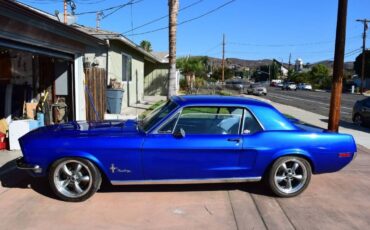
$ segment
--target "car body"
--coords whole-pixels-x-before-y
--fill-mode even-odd
[[[364,99],[356,101],[352,111],[352,118],[353,122],[359,125],[368,126],[370,126],[370,97]]]
[[[103,176],[114,185],[147,184],[236,182],[259,181],[263,178],[268,178],[270,188],[279,196],[286,197],[298,195],[306,188],[310,180],[311,172],[316,174],[334,172],[339,170],[351,162],[355,155],[356,145],[351,135],[327,132],[291,122],[270,104],[258,100],[241,97],[196,95],[198,96],[174,96],[165,104],[148,115],[141,121],[130,120],[124,121],[75,122],[38,128],[19,139],[23,155],[17,162],[18,168],[30,170],[35,176],[48,176],[51,188],[59,198],[69,201],[81,201],[87,199],[98,190]]]
[[[267,95],[267,91],[266,87],[260,84],[251,84],[247,89],[247,94],[251,94],[261,96],[261,95],[265,95],[265,96]]]
[[[293,82],[285,82],[282,87],[282,90],[297,90],[297,85]]]
[[[299,83],[297,87],[298,89],[303,90],[312,90],[313,89],[311,84],[307,83]]]

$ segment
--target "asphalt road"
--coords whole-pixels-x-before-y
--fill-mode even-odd
[[[268,94],[266,98],[274,102],[278,103],[292,106],[303,109],[308,111],[326,116],[330,115],[329,114],[330,100],[331,95],[330,92],[319,92],[298,90],[296,91],[291,91],[281,90],[281,88],[273,87],[268,87]],[[342,94],[341,111],[341,120],[349,122],[352,122],[352,108],[356,101],[365,98],[365,96],[353,94],[344,93]]]

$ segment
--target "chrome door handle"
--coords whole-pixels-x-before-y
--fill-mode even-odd
[[[227,139],[227,141],[233,142],[237,142],[238,143],[242,140],[239,138],[231,138]]]

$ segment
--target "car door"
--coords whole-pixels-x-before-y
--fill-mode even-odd
[[[146,179],[150,180],[183,179],[205,179],[212,178],[217,179],[221,178],[240,177],[240,171],[244,169],[239,166],[239,159],[242,149],[243,143],[240,132],[243,109],[231,107],[220,107],[198,106],[184,108],[177,114],[168,119],[167,123],[162,126],[152,133],[147,135],[143,145],[142,154],[144,175]]]
[[[254,116],[248,109],[244,109],[243,116],[242,132],[243,146],[243,150],[240,156],[240,165],[244,165],[244,169],[242,172],[242,176],[255,176],[253,173],[255,168],[256,158],[258,157],[259,151],[263,146],[264,141],[260,134],[264,130],[260,124]],[[269,141],[271,140],[266,140]]]

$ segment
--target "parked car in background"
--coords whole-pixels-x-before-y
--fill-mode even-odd
[[[297,87],[299,90],[312,90],[313,89],[311,84],[307,83],[299,83]]]
[[[243,90],[244,88],[244,82],[242,80],[238,79],[232,79],[234,80],[229,80],[225,81],[225,83],[226,87],[231,89],[238,90]]]
[[[251,94],[261,96],[261,95],[265,95],[265,96],[267,95],[267,91],[266,87],[260,84],[256,83],[257,84],[251,84],[247,89],[247,94]]]
[[[283,83],[282,90],[297,90],[297,85],[293,82],[285,82],[287,83]]]
[[[282,88],[284,84],[281,82],[279,83],[277,83],[277,87],[278,87]]]
[[[370,126],[370,97],[362,100],[358,100],[355,104],[353,108],[352,115],[352,119],[355,124],[366,126]]]
[[[88,199],[99,189],[103,178],[115,185],[185,183],[248,182],[264,180],[275,194],[282,197],[291,197],[302,193],[307,187],[313,174],[327,173],[338,171],[351,162],[357,152],[355,141],[351,135],[315,130],[302,124],[294,124],[271,105],[261,101],[241,97],[213,96],[179,96],[173,97],[165,104],[152,112],[139,122],[135,120],[91,122],[71,122],[63,124],[43,127],[30,132],[19,139],[22,150],[23,157],[17,160],[17,168],[30,170],[34,175],[47,177],[53,192],[62,200],[76,202]]]

